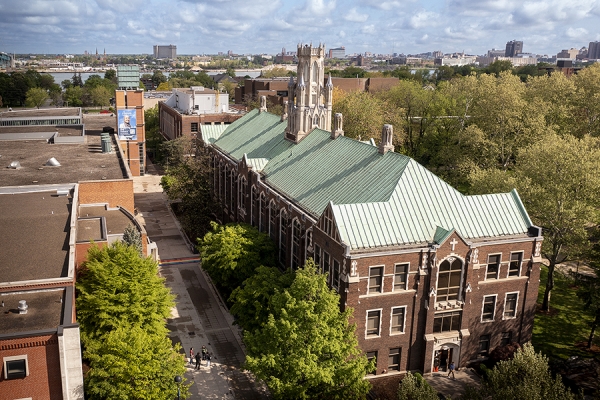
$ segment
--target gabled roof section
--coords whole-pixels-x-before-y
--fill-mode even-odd
[[[210,144],[214,143],[221,136],[228,126],[224,124],[218,124],[210,125],[212,124],[200,125],[202,139],[205,143]]]
[[[361,249],[422,243],[429,243],[432,239],[436,242],[442,241],[455,230],[465,239],[496,237],[527,234],[528,229],[532,224],[516,192],[473,196],[464,196],[411,158],[398,180],[393,193],[387,201],[362,204],[342,204],[334,205],[333,209],[341,239],[353,249]]]
[[[395,153],[379,154],[376,147],[342,136],[332,140],[328,131],[315,129],[295,146],[272,159],[265,167],[263,171],[267,182],[299,203],[316,217],[320,215],[330,201],[336,204],[348,204],[386,201],[394,191],[399,177],[411,158]]]
[[[438,226],[433,237],[433,242],[437,244],[442,244],[447,238],[451,236],[451,234],[456,231],[453,229],[447,230],[443,228]]]
[[[287,125],[285,121],[282,122],[279,116],[266,112],[259,113],[256,109],[230,124],[227,128],[217,140],[213,142],[213,145],[227,153],[238,162],[246,152],[248,159],[263,158],[269,160],[286,150],[293,147],[293,143],[289,142],[284,139],[284,131]]]

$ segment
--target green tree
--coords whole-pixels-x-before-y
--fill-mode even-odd
[[[47,90],[41,88],[32,88],[27,91],[26,98],[26,105],[29,107],[34,107],[38,108],[44,104],[49,97]]]
[[[511,61],[507,60],[497,60],[488,65],[484,70],[486,73],[495,75],[497,77],[503,72],[507,71],[511,72],[513,68],[512,63]]]
[[[155,70],[152,75],[151,79],[155,86],[158,87],[161,83],[166,82],[167,82],[167,78],[163,73],[163,72],[159,70]]]
[[[83,341],[85,346],[121,326],[142,327],[149,334],[166,336],[165,319],[170,315],[170,311],[174,304],[174,298],[170,291],[164,284],[164,278],[159,277],[157,263],[149,258],[142,258],[136,248],[118,241],[102,248],[94,246],[88,252],[88,256],[78,277],[77,286],[77,313]]]
[[[420,374],[417,373],[413,375],[411,372],[407,372],[406,376],[402,380],[399,386],[398,393],[398,400],[439,400],[436,390],[427,383]]]
[[[367,372],[374,369],[374,363],[368,361],[359,349],[354,326],[347,322],[353,310],[347,309],[341,313],[339,307],[339,295],[327,286],[326,276],[318,273],[313,262],[309,260],[304,267],[296,271],[293,283],[289,288],[271,297],[269,318],[260,329],[253,332],[245,332],[244,338],[247,350],[245,367],[259,379],[264,379],[275,399],[359,399],[365,397],[370,388],[370,383],[363,378]]]
[[[547,358],[540,353],[536,353],[532,345],[528,343],[515,353],[511,360],[501,361],[492,369],[488,371],[482,383],[480,390],[471,392],[471,397],[465,398],[482,399],[527,400],[574,400],[575,396],[564,386],[560,376],[553,378],[549,370]]]
[[[83,101],[84,93],[83,88],[79,86],[74,85],[67,88],[63,96],[63,100],[68,106],[75,107],[79,107],[83,105]]]
[[[187,157],[184,162],[174,168],[170,168],[161,180],[161,185],[170,200],[179,202],[177,212],[179,220],[188,236],[194,238],[202,238],[211,228],[210,223],[217,212],[221,210],[211,192],[211,178],[209,164],[209,155],[205,152],[199,151],[195,157]]]
[[[140,255],[142,255],[142,238],[140,233],[136,227],[132,224],[128,224],[128,226],[124,229],[123,238],[123,242],[130,246],[133,246],[137,250]]]
[[[580,71],[573,78],[576,89],[575,93],[572,97],[574,109],[574,115],[577,122],[574,126],[574,131],[577,137],[582,137],[588,135],[600,137],[600,64],[596,63]]]
[[[589,254],[590,263],[589,264],[593,271],[593,275],[584,275],[580,278],[582,282],[579,287],[577,294],[584,302],[584,308],[592,314],[593,318],[592,322],[590,324],[590,332],[587,345],[588,349],[592,349],[593,341],[595,336],[596,330],[600,324],[600,244],[596,243],[593,247]]]
[[[258,231],[255,227],[245,224],[235,224],[221,225],[211,222],[212,231],[208,232],[202,239],[198,239],[198,249],[201,255],[202,267],[211,277],[217,286],[227,291],[227,297],[236,288],[255,273],[256,268],[262,265],[271,266],[275,265],[274,255],[276,251],[273,243],[267,235]]]
[[[553,134],[545,140],[526,147],[520,152],[514,170],[507,172],[496,170],[475,170],[471,175],[474,193],[486,193],[511,190],[517,188],[526,208],[534,223],[543,228],[543,240],[542,254],[548,261],[548,275],[542,309],[548,312],[550,305],[550,295],[554,285],[554,272],[556,265],[579,256],[590,246],[588,227],[598,222],[600,198],[600,147],[598,138],[586,137],[580,140],[570,135],[563,137]]]
[[[112,83],[116,85],[117,83],[117,77],[116,70],[112,69],[107,69],[104,75],[104,79],[111,81]]]
[[[110,105],[111,92],[105,87],[103,86],[97,86],[90,89],[89,92],[90,98],[94,106],[107,107]]]
[[[289,72],[290,72],[287,68],[281,67],[275,67],[264,70],[261,71],[261,77],[263,78],[267,78],[284,77],[289,76]]]
[[[343,94],[333,103],[333,113],[342,113],[343,117],[343,126],[345,136],[362,140],[368,140],[372,138],[379,142],[381,137],[381,131],[383,126],[386,122],[386,106],[385,102],[368,92],[355,91],[350,93]],[[395,137],[401,131],[397,128],[394,132]],[[395,138],[397,142],[402,142],[402,140]]]
[[[294,276],[289,270],[283,273],[276,267],[271,267],[259,266],[253,275],[246,279],[241,286],[237,287],[230,296],[229,301],[233,304],[229,311],[236,317],[237,324],[247,332],[253,332],[258,329],[267,321],[270,312],[269,307],[269,302],[274,295],[283,291],[289,288],[293,280]]]
[[[129,326],[125,325],[117,327],[112,331],[106,334],[102,341],[94,341],[87,346],[84,357],[90,361],[90,368],[85,380],[85,387],[86,397],[93,400],[112,399],[151,399],[172,400],[177,392],[177,385],[174,381],[174,377],[178,375],[183,377],[186,369],[183,355],[179,353],[180,349],[179,342],[174,349],[169,337],[149,333],[143,326]],[[188,389],[190,385],[181,383],[182,399],[189,396]]]

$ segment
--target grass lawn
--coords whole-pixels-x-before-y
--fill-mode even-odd
[[[555,270],[555,286],[551,293],[549,313],[538,312],[535,316],[532,343],[537,351],[541,351],[550,358],[566,359],[572,356],[592,357],[598,353],[588,351],[583,347],[578,347],[577,344],[583,342],[587,344],[592,318],[583,308],[583,303],[576,295],[577,287],[574,286],[574,281]],[[542,266],[538,299],[538,305],[542,304],[546,283],[548,270],[546,266]],[[599,330],[593,343],[596,345],[600,344]]]

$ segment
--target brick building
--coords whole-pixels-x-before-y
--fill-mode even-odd
[[[205,125],[222,125],[229,124],[241,117],[242,113],[237,110],[229,110],[229,94],[202,87],[192,87],[188,88],[175,88],[168,99],[159,103],[159,122],[161,134],[168,140],[172,140],[182,136],[195,137],[203,130]]]
[[[112,117],[103,118],[91,128],[78,108],[6,112],[0,114],[0,153],[7,167],[0,170],[0,234],[3,239],[0,248],[0,339],[0,400],[28,398],[39,399],[83,399],[83,378],[79,328],[75,312],[75,284],[78,266],[84,260],[92,239],[100,247],[122,238],[125,228],[131,224],[141,232],[144,254],[157,256],[155,243],[149,243],[145,230],[135,219],[132,175],[117,136],[101,135],[102,126]]]
[[[247,222],[269,234],[276,243],[281,268],[298,268],[309,256],[314,259],[332,287],[340,294],[342,308],[352,307],[359,344],[368,357],[377,359],[377,368],[372,377],[412,370],[431,372],[454,361],[459,368],[484,359],[495,347],[512,342],[526,343],[531,337],[540,270],[541,229],[533,225],[516,192],[475,196],[464,196],[410,158],[393,151],[391,125],[384,126],[380,146],[344,137],[342,115],[336,114],[332,130],[325,116],[330,109],[329,96],[331,82],[323,86],[320,58],[324,48],[299,47],[298,83],[290,85],[290,99],[286,113],[281,117],[268,113],[265,100],[260,110],[254,110],[232,124],[217,137],[203,137],[211,162],[214,192],[223,204],[221,222]]]

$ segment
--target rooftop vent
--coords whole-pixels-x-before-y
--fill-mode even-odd
[[[17,169],[21,168],[20,162],[18,161],[12,161],[7,168],[13,169]]]
[[[56,160],[57,159],[53,157],[49,159],[48,159],[45,165],[46,166],[55,166],[57,167],[62,165]]]
[[[26,300],[20,300],[18,306],[19,314],[27,314],[28,309],[28,305],[26,304]]]

